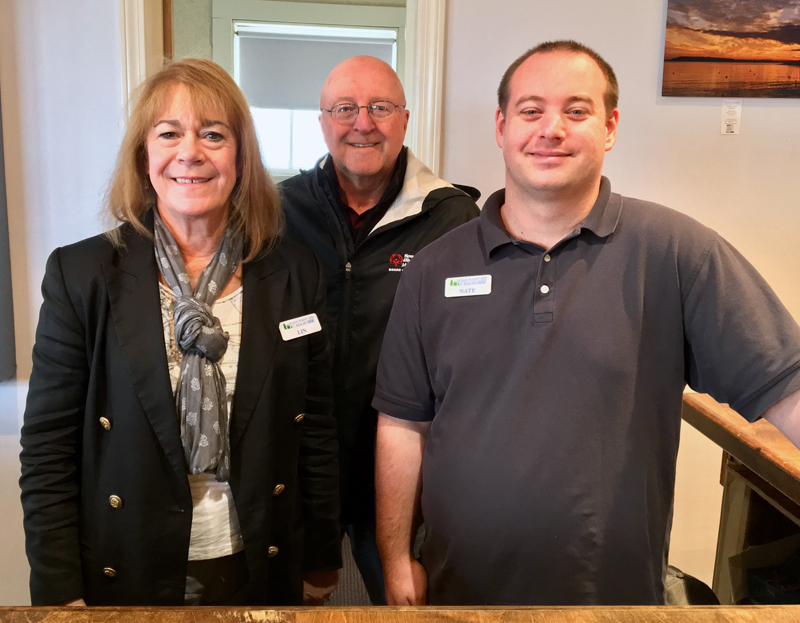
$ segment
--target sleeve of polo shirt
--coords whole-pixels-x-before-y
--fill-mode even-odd
[[[684,322],[686,342],[686,381],[695,391],[711,394],[717,401],[729,403],[732,408],[751,421],[758,419],[769,407],[800,388],[800,328],[768,284],[748,261],[724,239],[715,234],[710,241],[694,272],[696,276],[684,296]]]
[[[423,344],[419,301],[420,285],[420,273],[406,269],[400,281],[384,338],[377,371],[376,393],[372,405],[378,411],[396,418],[419,422],[432,421],[434,414],[434,401]]]

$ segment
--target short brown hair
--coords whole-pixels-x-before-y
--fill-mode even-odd
[[[156,201],[156,194],[149,182],[146,143],[147,135],[158,117],[168,107],[176,87],[181,86],[187,90],[194,112],[198,117],[207,119],[222,113],[236,138],[237,146],[236,163],[237,179],[232,192],[228,219],[229,227],[245,238],[245,261],[253,260],[262,249],[273,244],[283,229],[283,215],[277,190],[262,161],[254,123],[245,97],[230,75],[218,65],[208,60],[186,58],[170,63],[143,83],[136,92],[135,103],[124,135],[107,195],[107,206],[112,224],[128,223],[145,236],[153,236],[141,221],[144,215]],[[117,247],[122,244],[120,232],[115,228],[106,234]]]
[[[582,44],[572,40],[559,40],[542,43],[530,49],[514,61],[505,72],[498,87],[498,105],[505,116],[510,94],[510,82],[517,69],[529,58],[534,55],[555,52],[568,52],[587,55],[598,65],[606,80],[606,88],[604,94],[604,103],[607,116],[611,116],[612,111],[617,108],[619,95],[619,85],[615,74],[612,68],[597,52]]]

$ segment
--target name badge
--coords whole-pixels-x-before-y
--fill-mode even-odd
[[[445,297],[450,298],[459,297],[487,295],[491,293],[492,283],[492,275],[474,275],[476,276],[453,277],[445,279]]]
[[[279,328],[283,341],[289,341],[307,335],[321,331],[321,325],[315,312],[307,315],[279,322]]]

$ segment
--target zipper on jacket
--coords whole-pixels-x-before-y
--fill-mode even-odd
[[[347,378],[348,360],[349,356],[351,336],[350,337],[351,325],[352,303],[352,282],[351,278],[352,264],[348,260],[345,265],[345,280],[343,285],[342,298],[342,308],[340,314],[337,341],[337,364],[342,370],[343,378]]]

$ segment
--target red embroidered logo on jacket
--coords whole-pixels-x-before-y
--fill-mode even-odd
[[[390,266],[388,270],[391,272],[400,272],[404,269],[414,256],[413,254],[392,254],[389,259]]]

